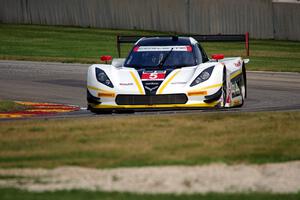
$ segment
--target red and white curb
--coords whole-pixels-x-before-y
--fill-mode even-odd
[[[70,112],[80,110],[81,108],[77,106],[60,104],[49,103],[45,103],[29,102],[16,101],[16,103],[23,105],[28,106],[28,109],[22,111],[8,112],[0,112],[0,118],[23,118],[35,116],[50,115],[52,115],[60,113]]]

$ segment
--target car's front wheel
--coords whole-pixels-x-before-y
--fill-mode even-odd
[[[111,109],[102,109],[92,108],[89,104],[88,107],[88,111],[89,109],[92,113],[99,114],[111,114],[113,110]]]

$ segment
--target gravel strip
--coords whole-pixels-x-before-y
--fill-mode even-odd
[[[247,192],[291,193],[295,193],[300,191],[300,160],[294,162],[290,162],[274,164],[254,165],[236,165],[214,164],[203,166],[178,166],[156,167],[127,168],[107,169],[95,169],[76,167],[61,167],[54,169],[0,169],[0,187],[12,187],[36,192],[49,191],[78,189],[89,190],[128,192],[141,193],[150,193],[154,194],[161,193],[188,194],[197,193],[220,192],[224,193]]]

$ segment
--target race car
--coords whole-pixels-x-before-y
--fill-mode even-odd
[[[228,108],[233,107],[238,107],[243,105],[247,95],[246,72],[245,64],[250,60],[237,57],[224,58],[224,54],[214,54],[210,60],[200,43],[191,37],[165,36],[163,37],[145,37],[141,38],[133,45],[132,49],[126,59],[115,58],[113,60],[111,56],[101,56],[101,60],[106,64],[93,64],[88,68],[87,81],[87,96],[88,108],[93,112],[109,112],[125,110],[170,109]]]

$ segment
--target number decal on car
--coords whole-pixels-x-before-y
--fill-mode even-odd
[[[143,72],[142,77],[142,81],[146,81],[159,80],[164,80],[165,78],[166,72],[164,71],[156,71],[152,72]]]

